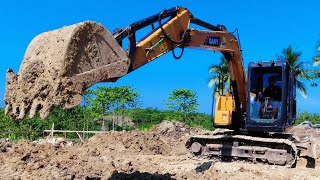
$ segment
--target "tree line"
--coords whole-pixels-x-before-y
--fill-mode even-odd
[[[131,130],[137,128],[143,130],[147,130],[154,125],[158,124],[165,120],[172,121],[181,121],[191,126],[199,126],[207,129],[212,130],[212,116],[204,113],[197,113],[198,101],[196,93],[190,90],[184,89],[179,89],[173,90],[165,101],[166,110],[161,110],[154,108],[141,108],[142,101],[139,93],[133,87],[127,86],[121,87],[98,87],[85,91],[83,95],[83,100],[80,106],[70,109],[62,109],[58,107],[54,108],[51,114],[45,120],[41,120],[40,117],[28,118],[18,121],[12,120],[4,114],[4,109],[0,109],[0,137],[8,137],[12,139],[25,138],[35,139],[44,135],[43,130],[50,129],[53,123],[56,130],[88,130],[92,131],[111,130]],[[68,134],[68,138],[77,138],[76,134]]]
[[[43,130],[50,129],[52,124],[55,123],[55,129],[64,130],[129,130],[137,128],[143,130],[147,130],[154,125],[160,123],[165,120],[175,120],[184,122],[191,126],[200,126],[207,129],[212,130],[212,115],[196,112],[199,104],[196,93],[190,90],[184,89],[179,89],[173,90],[165,101],[166,110],[161,110],[154,108],[141,108],[142,100],[141,102],[140,93],[135,91],[133,87],[127,86],[121,87],[97,87],[94,89],[86,90],[83,95],[83,99],[82,104],[74,108],[66,110],[56,107],[46,120],[41,120],[38,116],[31,119],[27,118],[20,121],[13,121],[4,115],[4,109],[0,109],[0,137],[8,137],[12,139],[25,138],[38,138],[43,136]],[[307,80],[311,82],[311,86],[318,86],[317,80],[320,76],[320,70],[317,68],[320,63],[320,43],[316,55],[313,60],[313,64],[312,68],[306,68],[308,63],[300,61],[301,53],[293,50],[291,46],[282,50],[282,55],[277,59],[286,59],[296,73],[298,89],[303,96],[307,96],[306,85],[300,80]],[[229,79],[229,67],[227,62],[222,58],[220,64],[212,66],[209,71],[213,76],[208,83],[209,87],[213,87],[213,94],[216,96],[220,94],[224,94],[227,90]],[[308,120],[315,124],[320,123],[320,116],[317,114],[311,114],[307,112],[298,113],[297,119],[297,123]],[[76,135],[69,134],[68,138],[74,138]]]
[[[191,126],[197,126],[205,128],[209,130],[213,130],[212,121],[212,116],[204,113],[196,113],[198,107],[197,96],[195,92],[185,89],[179,89],[173,90],[165,101],[167,110],[161,110],[154,108],[141,108],[140,93],[135,91],[132,87],[128,86],[123,87],[98,87],[92,90],[88,90],[84,93],[82,104],[74,108],[65,110],[57,107],[53,111],[45,120],[41,120],[40,117],[28,118],[18,121],[14,121],[5,116],[4,109],[0,109],[0,138],[5,137],[13,139],[25,138],[36,139],[44,136],[43,130],[50,129],[53,123],[56,130],[88,130],[92,131],[111,130],[130,130],[134,129],[147,130],[153,126],[160,123],[165,120],[172,121],[181,121]],[[315,124],[320,123],[320,118],[319,114],[311,114],[307,112],[298,113],[297,119],[297,123],[308,120]],[[77,138],[76,134],[68,134],[68,138]]]

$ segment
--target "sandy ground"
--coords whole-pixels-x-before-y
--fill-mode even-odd
[[[110,132],[103,134],[96,135],[83,144],[71,146],[54,145],[46,143],[43,144],[25,141],[21,141],[5,150],[0,151],[0,165],[1,179],[195,179],[199,180],[204,179],[320,179],[320,158],[317,159],[317,165],[315,169],[304,168],[306,163],[303,159],[299,160],[296,168],[289,168],[271,165],[255,164],[247,162],[218,162],[215,160],[193,159],[184,146],[185,142],[190,135],[194,134],[205,133],[202,129],[190,128],[181,123],[163,123],[148,132],[133,131],[129,132]],[[298,133],[314,133],[316,132],[305,130]],[[318,145],[320,141],[317,140]]]

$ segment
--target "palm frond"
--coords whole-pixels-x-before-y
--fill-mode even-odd
[[[218,97],[219,95],[220,97],[220,92],[225,93],[226,89],[226,86],[224,86],[222,90],[221,86],[218,85],[220,84],[215,84],[213,91],[213,94],[216,100]]]
[[[294,68],[304,68],[310,66],[311,66],[311,64],[306,62],[299,62],[299,64],[298,62]]]
[[[305,85],[301,82],[297,80],[296,81],[297,89],[304,98],[307,98],[307,93]]]
[[[224,86],[223,93],[227,86],[226,85],[226,84],[229,80],[230,75],[229,68],[229,62],[226,61],[224,57],[222,57],[220,58],[221,62],[217,65],[212,65],[209,69],[209,73],[213,73],[215,75],[209,79],[208,82],[208,86],[209,88],[214,86],[214,93],[216,90],[220,90],[221,93],[221,89],[216,89]]]
[[[320,51],[319,53],[314,59],[313,64],[314,66],[318,66],[320,63]]]
[[[212,65],[209,69],[209,73],[214,73],[219,72],[220,68],[220,66],[218,65]]]
[[[293,48],[289,45],[288,47],[283,49],[282,51],[282,55],[280,57],[281,60],[287,60],[289,64],[293,67],[295,67],[298,62],[298,61],[302,54],[301,52],[297,52],[293,51]]]
[[[210,88],[219,81],[219,78],[216,76],[214,76],[210,78],[208,82],[208,87]]]

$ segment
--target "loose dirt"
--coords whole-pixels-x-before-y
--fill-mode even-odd
[[[126,53],[118,44],[110,32],[99,23],[87,21],[40,34],[32,40],[27,49],[21,64],[19,72],[16,75],[10,68],[7,72],[7,80],[5,97],[6,113],[15,119],[21,119],[29,113],[32,118],[39,110],[41,118],[45,118],[54,106],[60,106],[64,108],[70,108],[80,104],[82,92],[97,82],[105,82],[114,81],[128,72],[129,64],[129,59]]]
[[[94,136],[85,143],[72,146],[57,145],[21,141],[11,147],[7,147],[5,152],[0,152],[0,165],[1,179],[195,179],[199,180],[206,179],[313,179],[319,179],[320,175],[320,158],[317,159],[317,165],[315,169],[311,169],[305,168],[305,162],[300,159],[296,168],[289,168],[271,165],[255,164],[247,162],[221,162],[192,158],[184,146],[187,139],[193,134],[206,134],[207,132],[198,128],[190,128],[182,123],[174,122],[164,122],[148,132],[135,131],[127,132],[109,132]]]

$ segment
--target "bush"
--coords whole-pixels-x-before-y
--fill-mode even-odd
[[[90,109],[80,106],[68,110],[64,110],[60,108],[55,108],[51,114],[44,120],[37,117],[31,119],[27,118],[19,121],[14,121],[4,115],[4,109],[0,109],[0,138],[21,139],[21,138],[36,139],[40,138],[44,135],[43,131],[46,129],[51,129],[52,124],[54,123],[54,129],[59,130],[97,130],[101,130],[102,120],[101,118],[97,118],[95,114],[90,113]],[[153,108],[147,108],[145,109],[139,108],[129,110],[123,108],[121,114],[132,119],[135,124],[135,127],[123,126],[122,127],[115,124],[115,130],[121,131],[122,130],[132,130],[136,128],[144,131],[148,130],[153,126],[158,124],[165,120],[174,121],[183,121],[181,113],[168,110],[160,110]],[[203,113],[191,113],[185,123],[191,126],[198,126],[206,129],[213,130],[211,120],[211,116]],[[111,121],[105,121],[105,127],[111,130],[113,125]],[[73,139],[79,137],[74,133],[67,133],[67,138]]]
[[[320,114],[315,114],[317,113],[311,114],[310,113],[305,111],[306,112],[298,113],[297,115],[297,119],[295,125],[297,125],[303,122],[304,121],[309,121],[313,123],[314,124],[320,124]]]

